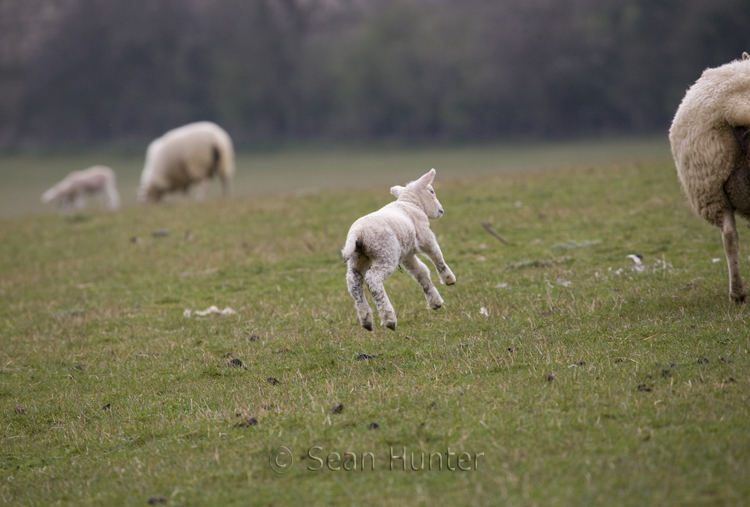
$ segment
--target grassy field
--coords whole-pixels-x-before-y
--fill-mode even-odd
[[[259,196],[283,193],[308,194],[330,189],[367,188],[380,184],[389,188],[392,184],[435,167],[439,169],[441,178],[454,179],[458,177],[483,176],[595,164],[655,160],[669,157],[669,147],[666,138],[636,138],[632,139],[610,139],[570,143],[514,144],[410,148],[392,147],[306,147],[257,149],[253,151],[239,150],[237,154],[237,169],[234,189],[237,196]],[[0,156],[0,217],[54,212],[53,206],[40,203],[41,194],[72,171],[100,164],[112,167],[117,174],[119,190],[125,207],[136,205],[136,191],[144,162],[145,145],[142,151],[131,149],[107,149],[65,153],[28,153]],[[211,189],[212,198],[220,195],[219,186],[216,182]],[[180,201],[180,195],[169,199]]]
[[[0,501],[21,505],[540,505],[745,505],[750,497],[750,375],[747,307],[728,303],[726,267],[719,232],[689,212],[670,159],[577,165],[572,154],[561,169],[467,177],[430,162],[417,169],[388,168],[401,175],[384,186],[188,202],[62,217],[51,215],[0,219]],[[395,333],[378,326],[371,334],[358,326],[339,253],[350,224],[357,218],[391,201],[387,186],[415,178],[434,165],[439,173],[434,187],[447,213],[432,225],[458,284],[438,287],[446,305],[437,311],[428,310],[420,287],[401,271],[385,282],[399,319]],[[212,305],[233,308],[237,314],[184,317],[184,310],[202,310]],[[341,156],[340,168],[356,166],[341,153],[317,159],[308,153],[311,165]],[[512,243],[504,246],[483,229],[486,221]],[[644,270],[638,272],[629,254],[642,254]],[[427,161],[427,149],[401,155]],[[462,150],[440,156],[459,164]],[[294,456],[292,465],[278,449],[283,446]]]

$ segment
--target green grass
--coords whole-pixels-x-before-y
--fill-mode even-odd
[[[45,216],[0,219],[0,461],[0,500],[21,505],[147,505],[149,498],[164,497],[170,505],[744,505],[750,497],[750,375],[747,307],[728,304],[726,270],[719,232],[689,212],[670,160],[461,178],[437,177],[435,188],[447,214],[432,225],[458,284],[438,287],[446,305],[438,311],[428,310],[420,287],[401,271],[385,282],[399,319],[395,333],[379,327],[370,334],[358,326],[339,252],[352,221],[392,200],[386,187],[189,202],[67,217]],[[398,453],[479,453],[477,471],[389,471],[390,448]],[[375,471],[308,471],[320,463],[302,456],[314,445],[313,455],[374,453]],[[280,445],[291,449],[296,460],[290,472],[279,476],[269,468],[269,453]],[[184,318],[184,309],[201,310],[211,305],[234,308],[236,315]],[[484,220],[513,243],[505,246],[480,227]],[[627,254],[642,253],[646,269],[638,274]],[[234,427],[254,416],[257,425]],[[362,351],[377,357],[356,360]]]

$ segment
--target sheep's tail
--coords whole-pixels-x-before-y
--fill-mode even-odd
[[[347,237],[346,242],[341,252],[345,263],[349,261],[349,260],[355,252],[362,252],[362,241],[358,233],[350,233]]]
[[[225,197],[231,194],[232,181],[235,170],[235,164],[233,146],[227,135],[226,139],[219,139],[219,142],[212,145],[212,166],[209,173],[212,178],[217,172],[221,180],[223,193]]]
[[[209,170],[209,174],[211,177],[218,172],[223,176],[226,172],[225,168],[221,167],[224,163],[220,148],[216,145],[214,143],[211,147],[212,155],[211,166]]]

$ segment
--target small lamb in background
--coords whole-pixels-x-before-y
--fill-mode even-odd
[[[198,122],[182,126],[168,132],[151,142],[147,150],[145,166],[142,173],[138,196],[140,202],[159,202],[165,193],[176,191],[187,193],[192,184],[201,182],[195,197],[201,201],[205,196],[213,176],[218,175],[222,183],[223,196],[228,196],[235,169],[235,155],[232,141],[228,133],[216,124],[209,122]]]
[[[396,315],[383,286],[383,281],[395,271],[400,264],[423,288],[427,301],[431,308],[437,309],[442,306],[443,300],[433,284],[427,266],[416,257],[416,253],[425,254],[435,265],[441,282],[448,285],[455,284],[456,278],[444,261],[443,256],[434,234],[430,229],[429,220],[440,218],[444,212],[431,185],[436,173],[434,168],[416,181],[409,183],[406,187],[394,186],[390,192],[398,199],[375,212],[358,219],[351,227],[342,253],[344,261],[348,263],[347,278],[348,289],[353,298],[361,325],[368,330],[372,330],[373,316],[363,290],[363,280],[367,282],[368,288],[376,304],[383,325],[392,330],[396,328]]]
[[[98,194],[106,208],[112,210],[119,208],[120,204],[120,198],[116,186],[116,179],[114,171],[110,168],[105,166],[94,166],[87,169],[73,172],[43,194],[41,199],[43,203],[55,202],[61,211],[66,212],[72,207],[81,208],[85,207],[87,195]]]
[[[716,68],[706,69],[694,85],[688,90],[675,115],[669,134],[672,152],[681,184],[694,211],[712,224],[720,228],[729,272],[729,299],[741,303],[747,296],[739,272],[739,241],[735,220],[735,211],[745,218],[750,219],[750,162],[748,145],[750,138],[750,55],[743,53],[742,58]]]

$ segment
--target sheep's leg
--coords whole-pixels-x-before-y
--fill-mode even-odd
[[[436,268],[441,282],[447,285],[451,285],[456,282],[456,278],[445,262],[440,248],[433,234],[431,239],[420,247],[422,251],[432,261]]]
[[[359,320],[362,326],[370,332],[372,329],[373,318],[371,309],[366,299],[364,292],[363,283],[364,277],[357,268],[356,260],[350,259],[346,278],[348,289],[355,302],[355,306]]]
[[[222,188],[222,196],[226,198],[230,196],[231,194],[231,178],[230,178],[222,173],[221,172],[220,177]]]
[[[738,302],[744,302],[746,295],[739,272],[739,242],[733,210],[724,213],[722,224],[722,239],[728,266],[729,276],[729,295],[731,301]]]
[[[207,178],[201,181],[198,185],[196,193],[196,200],[201,201],[205,200],[207,195],[209,187],[211,180]]]
[[[74,200],[74,204],[76,209],[82,209],[85,207],[86,201],[86,197],[84,193],[82,192],[76,192],[75,195]]]
[[[110,197],[109,189],[105,186],[96,192],[98,197],[99,201],[104,208],[109,209],[113,209],[112,200]]]
[[[428,268],[416,255],[402,262],[402,266],[412,277],[416,281],[422,286],[427,301],[431,308],[436,310],[443,305],[443,300],[431,280]]]
[[[364,276],[371,294],[376,304],[381,320],[381,324],[390,329],[395,330],[397,321],[395,312],[391,304],[384,288],[383,281],[394,271],[396,266],[392,268],[382,264],[373,264]]]
[[[110,209],[116,209],[120,207],[119,195],[116,188],[115,184],[112,182],[108,182],[104,188],[103,193],[106,202],[106,206]]]

